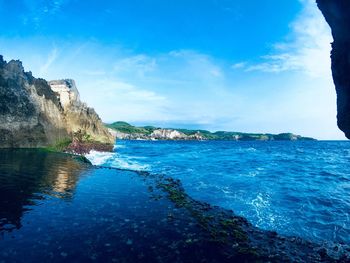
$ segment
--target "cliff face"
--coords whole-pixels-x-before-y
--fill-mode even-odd
[[[350,0],[316,0],[319,8],[322,12],[327,22],[331,28],[334,41],[332,44],[331,61],[332,59],[332,72],[337,94],[337,107],[338,113],[337,115],[338,127],[345,133],[346,137],[350,139]]]
[[[39,79],[35,79],[31,74],[25,72],[20,61],[11,61],[7,64],[0,55],[0,147],[37,147],[44,146],[60,139],[68,136],[63,115],[63,110],[58,99],[45,80]]]
[[[70,136],[72,132],[79,129],[86,130],[91,136],[94,139],[104,142],[112,143],[114,139],[104,127],[101,121],[96,113],[78,100],[67,107],[63,107],[58,93],[54,92],[45,80],[34,78],[30,72],[25,72],[21,62],[13,60],[7,63],[0,55],[0,148],[39,147],[43,147],[54,143]]]
[[[57,94],[63,108],[68,132],[71,133],[76,131],[80,129],[86,131],[87,134],[91,135],[94,140],[102,142],[112,143],[114,142],[114,138],[110,132],[104,126],[101,120],[93,108],[88,107],[87,104],[80,101],[80,96],[77,88],[75,84],[74,80],[67,79],[65,80],[61,80],[49,81],[49,84],[52,90]]]
[[[170,140],[179,139],[186,139],[187,136],[183,133],[176,130],[166,129],[158,129],[154,131],[153,131],[151,135],[150,134],[151,138],[158,139],[166,139]]]

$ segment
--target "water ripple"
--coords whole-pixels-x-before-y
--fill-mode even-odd
[[[93,163],[122,168],[150,171],[154,173],[164,173],[170,176],[181,179],[187,192],[194,198],[231,209],[237,213],[246,217],[255,225],[289,235],[297,235],[310,239],[320,241],[329,240],[340,242],[350,243],[350,223],[348,211],[350,211],[350,175],[349,166],[350,146],[349,141],[331,142],[215,142],[119,141],[116,147],[117,153],[103,156],[96,153],[88,157]]]

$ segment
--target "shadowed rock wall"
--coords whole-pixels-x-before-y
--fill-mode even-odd
[[[332,59],[332,73],[337,95],[337,119],[338,127],[345,133],[346,137],[350,139],[350,0],[316,0],[319,8],[322,12],[327,22],[331,28],[334,41],[332,44],[331,61]]]

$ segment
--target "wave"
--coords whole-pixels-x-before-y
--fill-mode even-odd
[[[106,164],[108,161],[114,157],[115,153],[105,152],[100,152],[92,150],[90,153],[85,155],[86,158],[94,165],[102,166]]]
[[[94,165],[98,166],[111,167],[115,168],[131,170],[140,171],[149,171],[150,167],[150,166],[146,164],[142,164],[136,161],[137,157],[133,158],[135,157],[125,155],[121,155],[117,153],[113,152],[114,153],[108,152],[102,152],[92,151],[88,154],[84,156]]]

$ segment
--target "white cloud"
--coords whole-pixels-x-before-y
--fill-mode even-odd
[[[151,57],[143,54],[138,54],[140,55],[136,55],[120,59],[114,64],[114,69],[116,73],[120,73],[129,71],[133,71],[133,74],[137,74],[140,76],[144,76],[146,73],[154,71],[157,67],[156,58]]]
[[[156,119],[161,120],[166,119],[168,116],[164,110],[168,104],[167,98],[153,91],[145,89],[142,87],[138,87],[132,84],[114,79],[95,79],[81,84],[77,87],[83,90],[85,100],[96,109],[103,119],[104,121],[109,122],[120,120],[135,121]]]
[[[303,5],[303,10],[297,18],[291,25],[292,34],[288,37],[293,40],[278,43],[274,46],[274,50],[271,54],[261,57],[264,61],[260,63],[247,66],[245,70],[250,71],[276,72],[295,71],[304,73],[312,77],[330,76],[330,44],[332,40],[331,32],[321,13],[318,9],[314,0],[300,0]]]
[[[97,69],[95,70],[82,70],[82,72],[81,73],[86,75],[93,76],[102,76],[106,74],[107,73],[103,70],[99,70]]]
[[[184,81],[192,82],[196,82],[198,86],[206,85],[207,87],[215,84],[219,90],[220,86],[218,82],[219,80],[225,77],[225,71],[223,67],[215,60],[215,58],[203,53],[197,52],[193,50],[181,50],[174,50],[166,54],[162,54],[161,60],[163,63],[164,68],[168,62],[174,66],[168,70],[174,73],[176,79],[180,79]]]
[[[164,101],[166,100],[164,96],[157,95],[155,92],[138,88],[128,83],[115,81],[110,81],[112,82],[103,82],[97,85],[99,86],[106,87],[105,90],[107,90],[111,93],[107,94],[112,96],[114,94],[117,96],[122,96],[126,98],[131,101],[141,101],[145,102],[150,103],[158,101]]]
[[[66,4],[70,2],[70,0],[24,0],[24,3],[29,10],[34,13],[38,15],[43,14],[47,14],[52,15],[60,11],[64,6]]]
[[[223,73],[222,72],[219,68],[214,68],[210,70],[210,74],[215,77],[219,77],[222,76]]]
[[[253,110],[260,113],[254,117],[251,112],[239,120],[241,126],[251,129],[260,127],[260,130],[265,130],[265,127],[278,127],[308,136],[316,136],[321,139],[335,138],[344,139],[343,133],[336,126],[336,96],[332,80],[330,54],[332,38],[330,29],[325,21],[314,0],[300,0],[304,8],[290,26],[291,32],[283,41],[274,45],[272,52],[261,57],[260,63],[236,63],[230,68],[243,70],[247,76],[253,76],[256,71],[264,73],[258,75],[264,76],[264,83],[268,84],[267,79],[279,80],[269,85],[273,93],[266,91],[273,99],[266,99],[262,98],[255,103]],[[262,88],[262,83],[253,83],[257,92]],[[262,116],[270,116],[266,119],[260,118]]]
[[[248,62],[239,62],[234,64],[230,67],[233,69],[241,69],[246,67],[247,63]]]
[[[56,60],[58,56],[58,52],[59,53],[57,48],[53,48],[49,54],[45,63],[40,67],[39,71],[41,75],[45,75],[47,72],[49,68]]]
[[[34,26],[35,30],[36,29],[40,28],[43,24],[43,20],[47,17],[51,17],[51,16],[55,15],[63,9],[65,5],[69,3],[72,0],[23,0],[23,2],[27,10],[25,14],[21,16],[21,18],[23,25]]]

